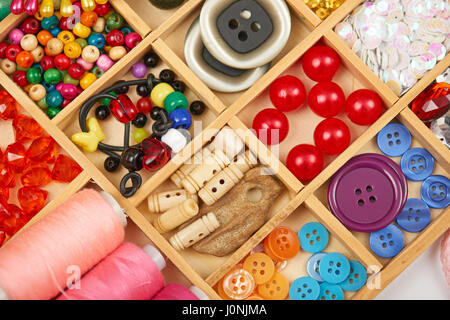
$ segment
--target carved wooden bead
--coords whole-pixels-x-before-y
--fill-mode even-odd
[[[38,45],[38,41],[36,36],[32,34],[28,34],[21,38],[20,44],[23,50],[30,51],[34,50]]]
[[[210,145],[210,150],[220,149],[224,152],[229,159],[233,158],[243,150],[244,144],[240,137],[235,133],[235,131],[228,126],[226,126],[220,130],[213,140]]]
[[[46,90],[44,86],[40,84],[35,84],[30,88],[29,93],[29,95],[31,99],[35,101],[39,101],[45,97],[46,97]]]
[[[13,74],[16,70],[17,68],[16,63],[13,62],[7,59],[3,59],[0,64],[0,67],[2,71],[8,75],[9,75]]]
[[[82,51],[82,59],[87,62],[89,63],[93,63],[97,61],[100,55],[100,51],[99,50],[96,46],[91,45],[87,45]]]
[[[213,212],[210,212],[195,221],[177,233],[168,240],[174,248],[179,251],[189,247],[206,237],[213,232],[218,228],[219,228],[220,224]]]
[[[231,162],[230,166],[235,166],[240,169],[239,170],[245,174],[246,172],[256,166],[258,163],[256,156],[249,150],[247,150],[244,154],[237,157]]]
[[[154,225],[158,232],[163,233],[167,232],[174,229],[192,218],[199,213],[199,208],[196,202],[192,199],[188,199],[182,203],[177,206],[172,208],[161,215],[154,221]]]
[[[177,190],[169,191],[151,195],[148,198],[148,207],[150,212],[159,213],[164,212],[180,204],[189,199],[191,199],[198,203],[198,198],[196,194],[189,194],[186,190],[182,189]]]
[[[127,51],[124,46],[117,46],[111,48],[108,54],[111,60],[116,61],[120,60],[120,59],[126,55]]]
[[[207,147],[204,148],[198,152],[190,159],[189,163],[187,163],[180,167],[170,178],[173,183],[178,187],[181,188],[182,186],[181,182],[185,179],[187,175],[193,171],[196,167],[197,166],[202,163],[202,159],[209,156],[211,153],[210,149]]]

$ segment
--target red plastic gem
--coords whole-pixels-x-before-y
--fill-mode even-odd
[[[163,167],[171,158],[171,151],[165,143],[153,138],[146,138],[141,144],[142,149],[145,155],[143,159],[143,167],[147,170],[151,172],[156,171]]]
[[[52,163],[55,161],[58,149],[58,146],[54,140],[49,136],[45,135],[33,141],[28,149],[26,154],[29,159],[36,162],[45,163]]]
[[[16,116],[18,111],[19,105],[16,100],[12,97],[5,91],[0,91],[0,118],[4,120],[8,120],[12,119]]]
[[[130,122],[136,118],[138,112],[136,107],[131,100],[126,94],[120,94],[117,100],[113,100],[110,102],[110,106],[112,114],[122,123],[126,123]]]
[[[13,204],[8,204],[8,212],[7,216],[3,221],[3,226],[4,230],[7,235],[12,236],[24,226],[31,218],[31,216],[29,216],[25,215],[22,209],[21,209],[17,206]]]
[[[28,161],[26,157],[26,150],[24,146],[20,143],[16,142],[17,143],[10,144],[5,151],[4,155],[5,159],[8,163],[10,168],[16,173],[22,172],[22,171],[28,163]]]
[[[417,96],[413,101],[411,106],[412,110],[422,121],[426,122],[431,121],[440,117],[448,111],[450,106],[447,99],[441,98],[450,94],[450,84],[444,83],[436,83],[426,90]]]
[[[2,246],[5,240],[6,236],[5,232],[2,228],[1,226],[0,228],[0,247]]]
[[[12,171],[9,167],[5,161],[0,161],[0,187],[3,188],[9,188],[14,182],[14,175]]]
[[[59,182],[63,182],[67,183],[70,182],[78,176],[83,170],[75,161],[70,158],[62,154],[58,156],[58,157],[55,163],[52,173],[52,177],[54,181]]]
[[[52,176],[51,172],[48,167],[44,164],[35,164],[25,169],[21,177],[21,181],[23,186],[37,187],[41,187],[46,185],[52,181]]]
[[[9,210],[9,206],[6,200],[0,197],[0,226],[2,225],[4,220],[8,217]]]
[[[26,214],[35,214],[41,210],[44,206],[46,202],[48,196],[48,192],[39,188],[35,187],[23,187],[18,190],[17,196],[21,207]]]
[[[15,131],[16,142],[23,142],[36,139],[42,135],[43,131],[42,127],[33,119],[27,116],[23,115],[19,115],[14,118],[13,122],[13,126]]]
[[[0,188],[0,197],[6,200],[6,202],[9,198],[9,188]]]

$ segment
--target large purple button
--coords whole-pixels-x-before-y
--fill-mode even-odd
[[[328,200],[330,205],[330,209],[343,224],[350,229],[363,232],[371,232],[384,228],[394,220],[405,204],[407,196],[407,185],[406,180],[399,166],[390,159],[381,155],[367,154],[358,156],[352,159],[337,172],[333,177],[328,190]]]

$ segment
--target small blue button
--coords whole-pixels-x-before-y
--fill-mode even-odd
[[[397,217],[396,221],[399,226],[406,231],[411,232],[419,232],[426,228],[429,225],[431,218],[430,210],[426,203],[419,199],[411,198],[406,201],[405,206]]]
[[[423,183],[421,189],[421,196],[424,201],[429,207],[439,209],[446,208],[450,203],[450,182],[448,178],[440,175],[435,175],[427,178]]]
[[[408,129],[403,125],[398,123],[391,123],[384,127],[378,134],[377,139],[377,143],[379,148],[382,152],[388,156],[393,157],[401,156],[408,150],[411,145],[412,138],[410,133]]]
[[[320,284],[320,292],[318,300],[344,300],[344,293],[340,286],[331,284],[326,282],[324,282]]]
[[[316,300],[319,296],[320,290],[320,286],[318,282],[314,279],[310,277],[302,277],[295,280],[291,285],[289,289],[289,295],[292,300]]]
[[[326,256],[326,253],[322,252],[320,252],[311,256],[308,260],[306,264],[306,269],[309,276],[319,282],[323,282],[324,281],[320,275],[319,270],[320,263],[322,258]]]
[[[426,150],[422,148],[412,148],[404,153],[401,159],[400,165],[403,172],[408,179],[414,181],[421,181],[426,179],[433,173],[435,165],[435,161],[432,155]]]
[[[347,278],[350,273],[350,263],[346,257],[339,253],[330,253],[321,259],[319,267],[319,273],[323,280],[330,283],[335,284],[342,282]]]
[[[298,234],[298,238],[299,238],[302,249],[307,252],[312,253],[316,253],[324,250],[328,244],[329,238],[329,234],[326,228],[321,224],[317,222],[312,222],[304,225],[300,230]]]
[[[341,283],[339,283],[339,285],[343,290],[355,292],[362,288],[366,283],[367,279],[367,274],[366,270],[360,262],[352,260],[350,262],[350,273],[346,280]]]
[[[391,224],[385,228],[375,232],[370,233],[369,241],[372,251],[380,257],[389,258],[393,257],[399,253],[402,249],[404,244],[404,238],[402,232],[399,228],[392,224]]]

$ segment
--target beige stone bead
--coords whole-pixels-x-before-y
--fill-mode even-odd
[[[96,46],[90,45],[89,45],[85,47],[82,52],[82,59],[89,63],[95,63],[98,59],[100,55],[100,51],[99,50]]]

